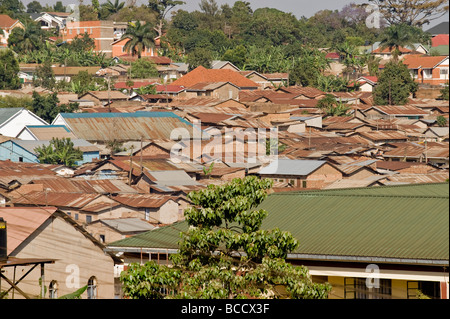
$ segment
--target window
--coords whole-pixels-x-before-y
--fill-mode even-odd
[[[75,213],[74,219],[77,220],[79,219],[79,214],[77,213]]]
[[[302,181],[302,188],[307,188],[307,181],[303,180],[305,181]]]
[[[105,235],[99,235],[99,240],[101,243],[105,243]]]
[[[392,293],[391,280],[389,279],[379,279],[379,288],[369,288],[366,283],[367,278],[344,278],[344,298],[347,299],[392,299]]]
[[[88,281],[87,294],[87,298],[90,299],[96,299],[97,297],[97,281],[95,277],[93,275]]]
[[[57,293],[58,288],[57,281],[54,280],[50,282],[49,287],[49,298],[52,299],[56,299],[58,298]]]
[[[145,220],[149,221],[150,219],[150,210],[149,208],[145,208]]]
[[[434,299],[441,299],[440,292],[440,282],[412,281],[407,281],[407,299],[418,299],[422,297]]]
[[[449,69],[447,68],[441,68],[440,71],[440,78],[443,79],[448,79],[448,77]]]
[[[423,71],[423,75],[424,79],[428,79],[432,78],[432,70],[430,69],[424,69]]]
[[[92,216],[90,215],[86,215],[86,223],[91,223],[92,221]]]

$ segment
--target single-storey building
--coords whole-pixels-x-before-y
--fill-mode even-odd
[[[7,299],[39,298],[40,297],[54,299],[73,292],[87,285],[86,291],[81,295],[81,299],[114,299],[114,265],[116,260],[114,256],[104,252],[104,245],[94,238],[71,218],[61,211],[54,207],[0,207],[0,218],[6,221],[7,241],[7,260],[0,262],[0,270],[5,277],[15,281],[20,291],[16,289],[10,289],[7,293]],[[10,287],[5,279],[1,278],[2,293],[7,291]],[[39,283],[44,274],[42,283],[44,290]],[[21,281],[17,280],[25,274],[26,275]],[[39,267],[33,267],[33,265],[42,265]]]
[[[290,184],[291,186],[299,188],[312,188],[319,189],[330,183],[342,178],[342,172],[337,169],[325,161],[319,160],[278,159],[272,162],[268,165],[260,169],[256,174],[262,178],[270,178],[276,182],[285,182]]]
[[[306,266],[313,281],[319,283],[327,282],[333,286],[328,299],[417,299],[421,294],[433,299],[449,299],[448,273],[449,259],[449,242],[448,238],[449,206],[448,183],[436,183],[424,184],[290,192],[270,194],[256,209],[264,209],[270,212],[260,228],[267,230],[277,228],[284,231],[289,231],[300,243],[299,247],[288,254],[286,260],[293,264]],[[131,262],[144,262],[154,260],[164,265],[169,263],[167,255],[178,253],[179,234],[188,230],[189,224],[184,220],[169,227],[164,227],[108,244],[106,251],[123,254],[123,268]]]

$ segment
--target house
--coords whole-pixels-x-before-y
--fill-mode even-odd
[[[232,70],[226,69],[207,69],[202,66],[200,66],[173,82],[172,81],[172,85],[178,85],[186,87],[190,87],[195,85],[199,83],[207,83],[228,82],[239,88],[241,90],[256,90],[259,86],[254,82],[241,75],[240,73]]]
[[[287,255],[287,261],[295,265],[303,265],[307,267],[313,281],[319,283],[328,282],[333,286],[328,299],[418,299],[418,290],[433,299],[448,299],[448,270],[449,248],[448,238],[449,206],[448,183],[443,183],[423,185],[405,185],[290,192],[270,194],[256,209],[264,209],[269,212],[261,227],[266,230],[277,228],[289,232],[301,243],[298,248]],[[166,264],[168,255],[178,253],[179,233],[187,231],[189,226],[185,220],[168,227],[163,227],[108,244],[106,251],[113,253],[121,253],[125,268],[130,262],[152,260],[161,264]],[[375,282],[379,285],[370,286],[366,285],[368,278],[371,282]],[[387,201],[390,209],[386,210]]]
[[[265,73],[265,74],[254,71],[241,71],[240,73],[251,80],[258,84],[260,88],[264,89],[267,88],[273,87],[288,86],[289,82],[289,73],[269,73],[271,74]]]
[[[421,119],[429,115],[429,112],[414,106],[410,105],[379,105],[375,106],[372,106],[362,111],[365,117],[368,119]]]
[[[16,107],[12,108],[0,108],[0,134],[5,136],[14,137],[18,135],[22,131],[25,126],[30,125],[48,125],[48,123],[30,111],[25,108],[21,107]]]
[[[8,299],[38,298],[43,290],[45,298],[54,299],[73,292],[87,285],[87,289],[80,297],[84,299],[114,299],[114,266],[117,261],[114,256],[104,252],[105,246],[89,234],[85,229],[81,227],[71,218],[61,211],[54,207],[0,207],[0,218],[6,221],[8,261],[0,263],[2,275],[18,283],[15,273],[27,278],[20,281],[17,287],[21,290],[10,290],[7,295]],[[9,287],[2,277],[2,291]],[[40,263],[42,267],[32,267]],[[39,283],[41,279],[42,288]]]
[[[115,40],[115,41],[111,43],[111,53],[113,58],[117,58],[125,60],[124,57],[129,57],[128,52],[124,49],[125,44],[130,40],[128,39],[122,39],[121,41],[120,37]],[[158,52],[156,48],[152,48],[151,47],[147,48],[141,52],[141,56],[142,58],[149,57],[158,56]],[[118,34],[114,34],[117,35],[118,37]]]
[[[126,207],[129,207],[139,212],[141,218],[155,225],[162,224],[167,225],[184,219],[184,209],[187,205],[188,201],[175,196],[152,194],[120,194],[111,198]]]
[[[418,142],[420,143],[410,142],[404,143],[400,142],[389,143],[390,148],[381,155],[385,160],[392,161],[417,162],[431,163],[438,167],[442,166],[445,167],[449,164],[449,146],[448,142]]]
[[[39,147],[51,145],[49,140],[20,140],[16,139],[7,141],[0,144],[0,160],[9,160],[15,162],[35,163],[39,163],[38,154],[35,149]],[[73,147],[80,149],[83,153],[83,160],[75,162],[76,165],[80,165],[84,163],[87,163],[100,158],[99,149],[92,144],[84,140],[78,139],[71,140],[75,146]]]
[[[446,127],[430,127],[423,133],[427,141],[440,142],[449,136],[449,128],[448,126]]]
[[[91,223],[85,227],[88,232],[95,238],[96,238],[102,243],[106,244],[151,230],[158,228],[147,221],[139,218],[114,218],[112,219],[102,219],[95,221]]]
[[[371,131],[369,132],[358,132],[351,135],[352,136],[359,136],[361,137],[370,143],[376,145],[381,145],[386,143],[405,142],[409,139],[408,138],[404,133],[396,131]]]
[[[359,85],[359,91],[364,92],[373,92],[375,87],[377,84],[378,80],[377,76],[362,76],[357,79],[356,80],[356,81]]]
[[[405,57],[402,61],[407,67],[410,71],[412,76],[417,83],[427,84],[434,85],[439,85],[447,83],[449,80],[449,56],[432,56],[414,55],[410,55]]]
[[[236,71],[238,72],[241,71],[239,68],[232,63],[228,61],[213,60],[211,63],[211,69],[226,69]]]
[[[7,47],[8,45],[8,40],[10,33],[11,35],[12,30],[18,27],[23,29],[25,28],[23,24],[17,19],[14,19],[9,16],[5,14],[0,14],[0,30],[4,31],[0,33],[0,47]]]
[[[113,141],[115,140],[120,142],[129,141],[149,140],[170,140],[174,130],[179,129],[193,136],[192,132],[193,128],[192,124],[183,119],[172,112],[159,112],[138,111],[131,113],[59,113],[51,125],[66,125],[78,138],[93,142],[95,141],[102,142]]]
[[[380,58],[385,61],[390,60],[395,49],[395,48],[389,49],[391,48],[386,48],[382,49],[381,47],[377,47],[376,49],[371,52],[371,54],[375,56]],[[404,58],[409,55],[411,54],[415,54],[420,53],[406,47],[399,47],[398,52],[399,50],[399,56],[400,58]]]
[[[61,125],[26,125],[22,130],[16,137],[22,140],[35,140],[33,141],[42,140],[50,140],[53,138],[69,138],[73,140],[78,138],[65,126]]]
[[[208,82],[204,83],[198,83],[192,86],[185,88],[186,95],[185,93],[186,98],[206,96],[207,97],[211,97],[223,100],[234,99],[238,99],[239,95],[240,88],[233,84],[229,82],[214,82],[216,83]]]
[[[301,188],[314,188],[319,189],[330,183],[342,178],[342,172],[337,169],[325,161],[317,160],[301,160],[279,159],[272,162],[268,165],[260,169],[256,174],[262,178],[270,178],[277,182],[288,182],[291,186]]]
[[[93,101],[95,106],[106,106],[113,102],[118,101],[127,101],[129,96],[119,91],[88,91],[88,92],[80,96],[79,98],[83,100],[88,100]]]
[[[98,20],[92,21],[67,21],[65,28],[61,30],[61,34],[63,41],[71,42],[74,38],[82,36],[87,33],[94,41],[95,46],[93,51],[100,53],[104,53],[108,57],[112,57],[113,52],[112,47],[112,43],[120,38],[126,30],[128,26],[128,22],[122,22]]]
[[[76,67],[78,66],[73,67],[59,66],[53,66],[52,69],[55,76],[55,79],[57,82],[62,81],[70,82],[73,77],[79,74],[79,72],[87,72],[89,75],[96,76],[96,73],[102,68],[99,66],[84,66]]]
[[[67,20],[71,14],[70,12],[43,12],[39,13],[30,14],[31,18],[40,25],[41,29],[45,30],[49,30],[54,29],[58,32],[63,29],[66,25]]]

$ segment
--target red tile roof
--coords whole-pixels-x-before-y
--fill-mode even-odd
[[[407,55],[409,56],[405,56],[405,57],[402,61],[409,69],[430,68],[434,68],[448,56],[433,56],[413,55]]]
[[[436,47],[442,45],[449,45],[449,34],[440,34],[432,38],[432,47]]]
[[[188,87],[194,86],[196,84],[204,82],[216,83],[219,82],[229,82],[241,88],[257,88],[258,86],[256,83],[243,76],[238,72],[232,70],[224,69],[207,69],[201,66],[199,66],[179,79],[173,82],[172,85],[178,85]]]
[[[0,28],[9,28],[17,22],[20,20],[14,19],[13,19],[9,16],[5,14],[0,14]]]
[[[391,52],[395,49],[386,48],[382,50],[381,51],[381,47],[379,47],[372,52],[374,53],[393,53]],[[401,53],[409,53],[413,51],[411,50],[403,47],[399,47],[400,54]]]

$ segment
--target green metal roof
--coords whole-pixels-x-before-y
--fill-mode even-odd
[[[261,228],[268,229],[279,228],[290,232],[299,240],[300,246],[294,253],[305,255],[384,258],[388,259],[440,260],[449,260],[449,191],[447,183],[434,184],[389,186],[366,188],[280,193],[271,194],[260,206],[270,212]],[[110,247],[139,247],[173,249],[178,248],[177,243],[180,239],[179,234],[189,228],[186,222],[180,222],[175,224],[128,238],[109,244]]]

